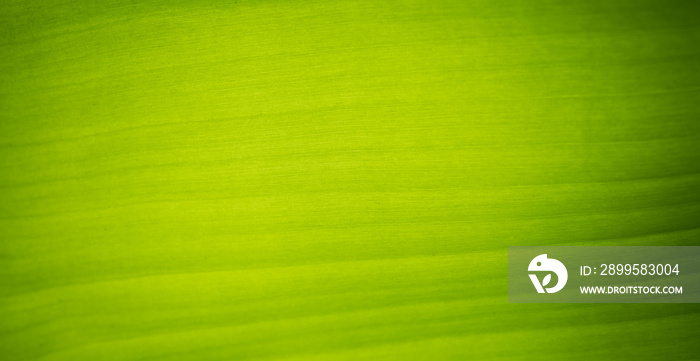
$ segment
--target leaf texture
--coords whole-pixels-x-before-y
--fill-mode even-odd
[[[0,6],[0,360],[356,360],[360,359],[597,360],[696,359],[699,305],[601,304],[507,304],[507,247],[521,245],[700,245],[700,15],[697,2],[636,0],[608,1],[257,1],[245,2],[171,1],[134,2],[46,1],[40,4],[6,0]]]

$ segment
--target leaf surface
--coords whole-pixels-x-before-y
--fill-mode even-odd
[[[700,238],[700,16],[697,2],[632,0],[612,1],[262,1],[240,2],[176,1],[125,1],[0,1],[0,360],[362,360],[366,359],[583,360],[697,359],[700,315],[697,305],[515,305],[507,303],[507,247],[522,245],[697,245]]]

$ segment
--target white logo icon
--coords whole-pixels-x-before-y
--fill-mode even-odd
[[[568,273],[566,268],[560,261],[551,258],[547,258],[547,254],[541,254],[534,258],[529,264],[528,271],[545,271],[554,272],[557,276],[558,280],[556,286],[548,288],[542,288],[551,282],[551,274],[547,274],[544,278],[540,284],[540,282],[535,274],[528,274],[539,294],[540,293],[551,293],[555,293],[561,290],[565,285],[568,279]]]

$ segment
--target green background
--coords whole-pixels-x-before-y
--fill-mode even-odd
[[[700,309],[697,304],[507,304],[507,247],[557,245],[700,245],[700,3],[693,1],[602,0],[560,1],[150,1],[2,1],[0,5],[0,360],[112,360],[363,359],[600,360],[698,360]]]

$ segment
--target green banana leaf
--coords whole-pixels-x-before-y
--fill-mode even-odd
[[[43,1],[4,0],[0,4],[0,360],[537,360],[698,360],[699,304],[509,304],[507,294],[507,246],[546,245],[700,246],[700,3],[693,1],[616,0],[524,1],[495,0],[375,1]]]

